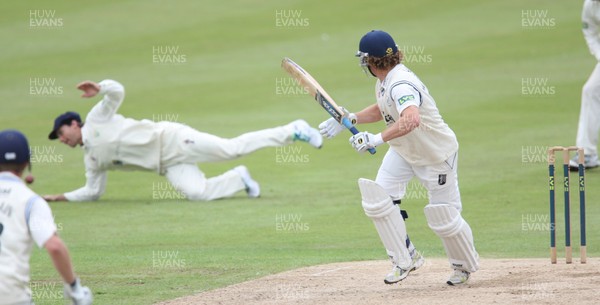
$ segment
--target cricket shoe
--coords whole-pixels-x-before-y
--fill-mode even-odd
[[[413,268],[412,267],[411,271],[414,271],[421,267],[424,264],[425,260],[423,256],[419,252],[415,250],[413,254],[411,255]]]
[[[457,269],[454,269],[453,273],[450,277],[446,283],[449,285],[453,286],[463,284],[467,282],[470,276],[470,273],[466,271]]]
[[[596,167],[600,166],[600,164],[598,160],[598,156],[599,155],[596,154],[592,155],[584,155],[584,165],[585,169],[595,168]],[[569,164],[569,168],[573,171],[577,171],[578,169],[578,154],[577,154],[570,160]]]
[[[403,280],[408,276],[410,272],[414,271],[420,267],[424,264],[424,259],[422,255],[418,252],[414,250],[414,255],[411,256],[411,263],[408,268],[404,269],[398,266],[394,266],[392,270],[384,279],[384,283],[389,284],[393,284]]]
[[[296,140],[306,142],[315,147],[316,148],[321,148],[323,141],[322,135],[320,133],[317,129],[313,128],[305,121],[300,119],[292,122],[287,125],[293,127],[293,140],[296,141]]]
[[[386,284],[394,284],[406,278],[413,269],[415,267],[409,267],[408,269],[404,269],[398,266],[394,266],[392,270],[389,274],[387,274],[384,280],[385,285]]]
[[[259,183],[252,179],[252,178],[246,166],[241,165],[234,168],[233,170],[237,172],[241,176],[242,180],[246,187],[246,191],[248,195],[249,198],[258,198],[260,195],[260,188]]]

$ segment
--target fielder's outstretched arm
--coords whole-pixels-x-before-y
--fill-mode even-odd
[[[78,86],[79,89],[85,92],[83,96],[88,98],[96,95],[97,94],[104,95],[102,100],[95,105],[87,116],[87,121],[92,121],[101,122],[110,120],[117,111],[123,101],[125,93],[123,85],[116,81],[108,79],[97,84],[90,81],[81,82]]]

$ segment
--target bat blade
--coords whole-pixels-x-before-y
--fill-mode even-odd
[[[299,65],[287,57],[282,60],[282,68],[296,80],[319,104],[323,108],[338,122],[350,130],[354,134],[360,133],[352,124],[346,115],[315,79],[305,70]],[[376,150],[370,147],[369,151],[371,154],[375,154]]]

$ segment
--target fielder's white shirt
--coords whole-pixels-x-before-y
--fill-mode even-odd
[[[414,73],[401,63],[391,70],[383,81],[378,80],[375,87],[378,106],[387,126],[394,124],[399,118],[403,110],[410,106],[418,106],[420,116],[420,126],[403,136],[393,139],[388,142],[391,147],[410,164],[417,166],[426,166],[441,163],[458,151],[458,144],[455,134],[443,120],[438,110],[434,100],[429,93],[427,88]]]
[[[116,113],[124,98],[124,87],[115,80],[105,80],[100,82],[100,94],[105,96],[100,102],[94,106],[87,116],[82,131],[82,135],[86,173],[86,186],[63,195],[70,201],[84,201],[97,200],[104,192],[106,184],[106,170],[147,170],[162,173],[164,169],[161,163],[161,137],[164,131],[170,129],[178,129],[184,125],[168,122],[155,122],[148,120],[135,120]]]
[[[0,172],[0,300],[0,304],[28,303],[31,299],[31,291],[29,287],[30,273],[29,260],[34,242],[40,248],[56,233],[56,228],[51,211],[46,201],[29,189],[20,178],[9,172]]]
[[[591,54],[595,56],[598,61],[600,61],[600,1],[586,0],[584,4],[582,13],[583,29],[583,33]]]

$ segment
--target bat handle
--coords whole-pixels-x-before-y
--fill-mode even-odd
[[[342,124],[347,128],[355,135],[359,133],[359,132],[352,124],[348,118],[344,117],[342,119]],[[376,149],[374,148],[369,148],[368,150],[371,155],[372,153],[372,155],[376,153]]]

